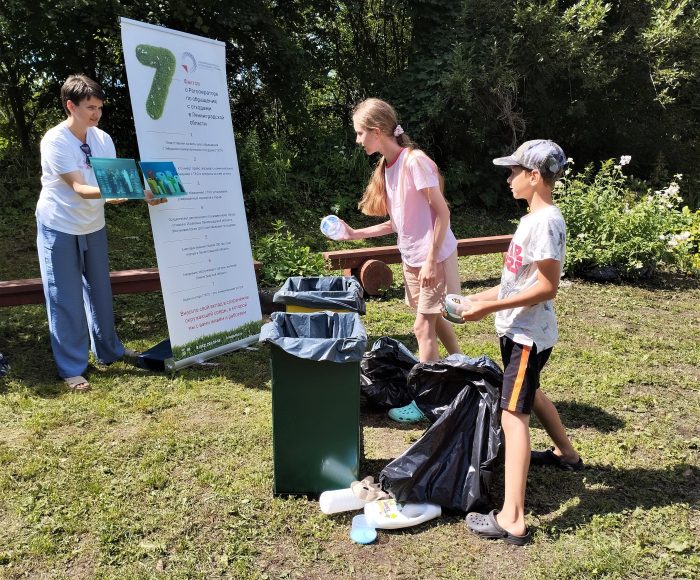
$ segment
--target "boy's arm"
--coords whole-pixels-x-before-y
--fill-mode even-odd
[[[485,299],[481,298],[473,302],[470,309],[462,314],[462,318],[466,321],[477,321],[488,315],[501,310],[534,305],[554,298],[557,293],[560,278],[561,264],[558,260],[547,259],[535,262],[538,271],[537,282],[529,288],[506,298],[501,299],[493,298]],[[492,289],[481,294],[492,293]]]
[[[474,294],[466,296],[470,301],[492,301],[497,299],[500,289],[500,284],[487,290]]]

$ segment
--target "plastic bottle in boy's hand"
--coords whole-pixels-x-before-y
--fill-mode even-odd
[[[331,239],[336,240],[346,239],[347,233],[347,229],[342,221],[335,215],[327,215],[321,222],[320,228],[322,233]]]
[[[446,297],[443,305],[442,316],[449,321],[456,324],[461,324],[465,322],[462,317],[463,313],[471,309],[469,298],[455,294],[448,294]]]

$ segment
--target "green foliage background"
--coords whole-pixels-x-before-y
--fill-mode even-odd
[[[698,179],[692,171],[700,162],[700,105],[698,99],[700,60],[700,13],[697,2],[661,0],[603,1],[520,0],[510,3],[487,0],[400,0],[257,2],[205,0],[194,5],[183,0],[103,1],[98,9],[86,0],[7,0],[0,5],[0,172],[8,204],[23,205],[26,191],[38,192],[38,141],[45,130],[64,116],[57,98],[59,86],[70,73],[83,72],[101,82],[109,96],[103,127],[113,135],[121,156],[137,156],[132,120],[121,51],[119,17],[123,16],[225,41],[231,105],[241,158],[250,221],[263,227],[292,208],[301,223],[310,198],[318,212],[354,208],[371,162],[352,152],[354,141],[349,121],[352,105],[366,96],[380,96],[395,103],[405,130],[436,158],[447,177],[447,193],[453,207],[498,205],[503,197],[503,177],[489,162],[524,139],[545,136],[556,139],[580,165],[625,154],[633,156],[632,173],[659,186],[675,173],[686,174],[684,196],[693,208],[698,206]]]

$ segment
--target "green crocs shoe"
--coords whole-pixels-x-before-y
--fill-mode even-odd
[[[421,411],[416,404],[414,400],[409,404],[403,407],[390,409],[388,412],[388,416],[393,420],[404,423],[414,423],[426,419],[425,415]]]

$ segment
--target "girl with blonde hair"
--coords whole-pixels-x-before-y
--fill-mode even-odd
[[[418,344],[420,362],[439,360],[438,338],[450,354],[460,352],[453,326],[441,316],[442,303],[446,294],[459,293],[460,289],[457,260],[457,241],[450,227],[450,212],[442,191],[443,181],[436,164],[410,140],[398,123],[397,116],[391,105],[379,99],[371,98],[360,102],[353,111],[353,123],[357,143],[363,147],[367,155],[380,154],[380,158],[359,204],[360,209],[365,215],[382,217],[388,215],[389,219],[381,224],[359,229],[348,228],[344,239],[361,239],[397,233],[399,249],[402,257],[406,304],[417,312],[413,328]],[[413,403],[402,413],[389,413],[394,419],[411,422],[421,418],[420,412]]]

